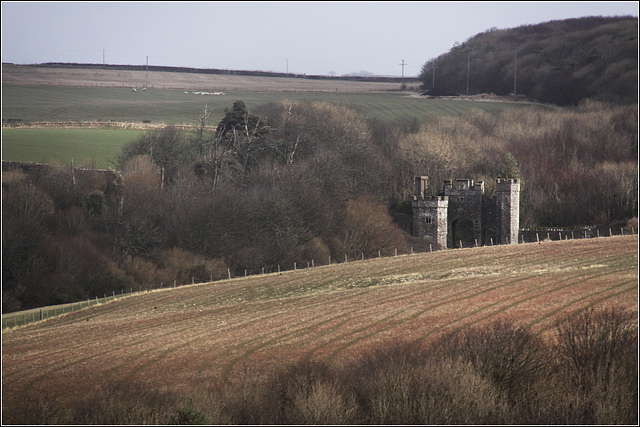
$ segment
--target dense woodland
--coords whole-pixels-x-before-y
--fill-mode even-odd
[[[305,266],[312,261],[316,265],[375,256],[428,248],[427,242],[413,239],[392,219],[410,212],[414,175],[428,175],[431,195],[440,194],[444,179],[467,178],[486,181],[486,194],[492,195],[495,177],[520,177],[523,183],[521,197],[521,227],[607,224],[636,217],[638,202],[638,108],[584,101],[578,108],[536,107],[506,110],[496,115],[475,111],[459,116],[428,116],[421,120],[403,120],[392,123],[370,120],[349,106],[324,103],[285,102],[269,104],[249,112],[239,100],[229,107],[221,123],[208,123],[209,111],[203,111],[198,132],[186,132],[169,127],[149,132],[124,147],[111,172],[73,169],[65,164],[3,170],[3,312],[89,298],[122,289],[167,286],[226,277],[228,269],[235,275],[249,274]]]
[[[638,89],[638,17],[588,17],[542,23],[509,29],[490,29],[452,47],[449,51],[425,63],[420,74],[424,89],[429,93],[442,95],[453,94],[493,93],[499,95],[515,94],[546,103],[561,105],[576,105],[584,99],[588,99],[620,103],[637,103]]]

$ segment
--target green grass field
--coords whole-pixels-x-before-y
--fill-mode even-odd
[[[123,145],[132,140],[145,131],[139,130],[99,129],[38,129],[20,128],[18,129],[2,129],[2,160],[7,161],[34,162],[42,162],[46,163],[57,162],[69,164],[73,161],[74,165],[79,167],[94,166],[98,168],[105,168],[111,165],[110,160],[114,159],[120,152]]]
[[[231,107],[234,101],[241,100],[251,109],[263,104],[289,99],[296,101],[324,101],[354,105],[369,116],[384,120],[392,120],[409,116],[418,118],[427,113],[446,114],[462,114],[474,108],[494,113],[507,108],[522,108],[528,104],[482,101],[466,101],[446,99],[431,99],[411,97],[406,93],[341,93],[319,92],[228,92],[223,96],[194,95],[191,91],[177,90],[155,90],[133,92],[128,88],[52,87],[34,86],[26,87],[4,86],[3,91],[3,119],[20,119],[24,121],[61,121],[108,120],[134,122],[146,120],[178,124],[196,124],[205,105],[212,109],[211,122],[219,122],[224,116],[224,109]]]
[[[404,93],[342,93],[320,92],[228,92],[223,96],[196,95],[182,90],[154,90],[134,92],[127,88],[69,87],[54,86],[5,86],[2,93],[3,121],[11,119],[25,122],[46,121],[106,121],[166,123],[195,125],[206,104],[212,112],[209,123],[214,125],[224,117],[224,109],[232,106],[234,101],[241,100],[251,109],[265,104],[289,99],[295,101],[322,101],[352,105],[369,117],[389,121],[405,118],[419,118],[427,114],[463,114],[475,108],[492,113],[497,113],[508,108],[523,108],[529,104],[524,104],[484,101],[416,98]],[[101,129],[6,129],[2,130],[2,159],[8,161],[22,161],[35,162],[59,160],[68,164],[72,161],[79,165],[93,160],[98,167],[105,167],[114,156],[118,154],[123,144],[136,138],[140,131]]]

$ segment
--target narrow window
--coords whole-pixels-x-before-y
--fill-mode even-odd
[[[427,224],[431,224],[432,222],[432,218],[430,217],[426,217],[425,219],[425,223]]]

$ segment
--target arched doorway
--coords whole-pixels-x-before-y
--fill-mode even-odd
[[[452,247],[457,248],[462,244],[463,247],[471,247],[475,246],[474,227],[473,222],[467,219],[461,218],[452,222],[451,229],[452,243]]]

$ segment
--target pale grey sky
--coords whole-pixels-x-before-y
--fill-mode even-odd
[[[23,64],[56,62],[105,63],[112,64],[144,64],[148,55],[150,65],[169,65],[190,67],[269,71],[308,74],[345,74],[364,71],[377,75],[401,76],[403,60],[405,77],[418,76],[423,63],[446,52],[456,41],[460,43],[492,27],[503,29],[555,20],[588,16],[638,16],[638,2],[361,2],[2,2],[2,61]]]

